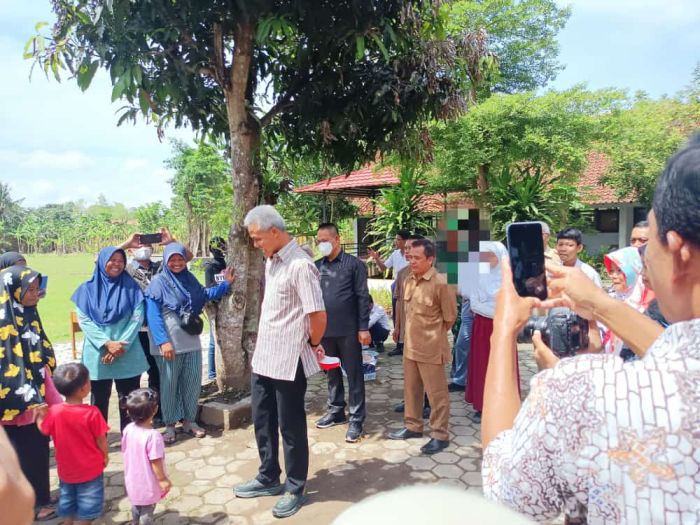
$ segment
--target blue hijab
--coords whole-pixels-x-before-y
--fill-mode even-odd
[[[106,272],[106,264],[115,252],[121,252],[126,262],[126,256],[124,250],[114,247],[107,247],[100,250],[92,278],[80,285],[71,298],[78,308],[96,324],[103,326],[112,324],[131,314],[144,300],[140,287],[125,270],[117,278],[110,278]]]
[[[151,299],[180,315],[184,312],[189,312],[198,316],[203,310],[207,297],[204,289],[195,276],[186,268],[178,273],[172,272],[168,266],[169,259],[175,255],[180,255],[186,259],[186,249],[181,243],[169,243],[164,250],[162,270],[151,281],[145,292],[146,297]]]

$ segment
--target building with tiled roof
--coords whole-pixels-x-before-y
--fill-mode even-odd
[[[617,189],[602,182],[610,163],[609,159],[601,152],[591,151],[588,156],[587,166],[577,182],[582,201],[593,208],[596,232],[584,234],[584,241],[590,254],[612,246],[625,246],[633,225],[646,217],[647,209],[638,205],[633,194],[619,196]],[[370,218],[375,215],[376,209],[373,200],[380,195],[382,189],[399,185],[398,173],[391,167],[377,168],[371,164],[360,169],[293,190],[299,193],[312,193],[348,197],[358,208],[358,216],[355,230],[356,238],[363,238]],[[438,215],[448,208],[475,208],[474,204],[465,193],[450,193],[446,195],[434,194],[424,194],[418,207],[426,215]]]

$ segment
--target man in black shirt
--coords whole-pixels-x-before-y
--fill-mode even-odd
[[[227,246],[225,241],[221,236],[216,236],[211,239],[209,243],[209,250],[212,256],[205,264],[205,287],[217,286],[216,275],[222,274],[226,268],[225,254],[227,250]],[[216,377],[215,356],[215,336],[213,328],[210,321],[210,341],[208,351],[208,379],[213,381]]]
[[[364,376],[362,366],[362,345],[370,345],[371,336],[368,330],[369,316],[369,295],[367,283],[367,271],[363,262],[343,251],[340,245],[340,239],[337,227],[331,223],[325,223],[318,226],[317,239],[319,250],[324,257],[315,263],[320,272],[321,286],[328,320],[325,334],[322,340],[322,344],[327,356],[339,357],[348,379],[349,394],[348,398],[350,422],[346,437],[346,442],[356,442],[362,437],[362,427],[365,417],[365,397]],[[316,422],[317,428],[326,428],[346,422],[343,378],[341,370],[337,368],[328,372],[328,384],[329,394],[327,414]]]

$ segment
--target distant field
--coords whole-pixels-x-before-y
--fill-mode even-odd
[[[44,254],[42,255],[28,255],[27,259],[30,267],[49,277],[48,290],[47,296],[39,302],[39,310],[45,330],[50,340],[55,343],[64,343],[70,341],[70,311],[75,307],[69,299],[77,287],[92,276],[94,265],[94,254],[80,254],[62,255]],[[203,277],[200,273],[196,275],[203,283]],[[204,323],[207,330],[209,323]]]

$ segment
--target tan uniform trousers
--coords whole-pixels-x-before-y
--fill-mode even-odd
[[[430,426],[432,438],[444,441],[448,441],[449,400],[448,385],[443,364],[432,364],[415,361],[404,356],[403,362],[404,366],[404,399],[405,403],[404,422],[406,429],[416,432],[423,432],[423,415],[424,393],[426,393],[431,407]]]

